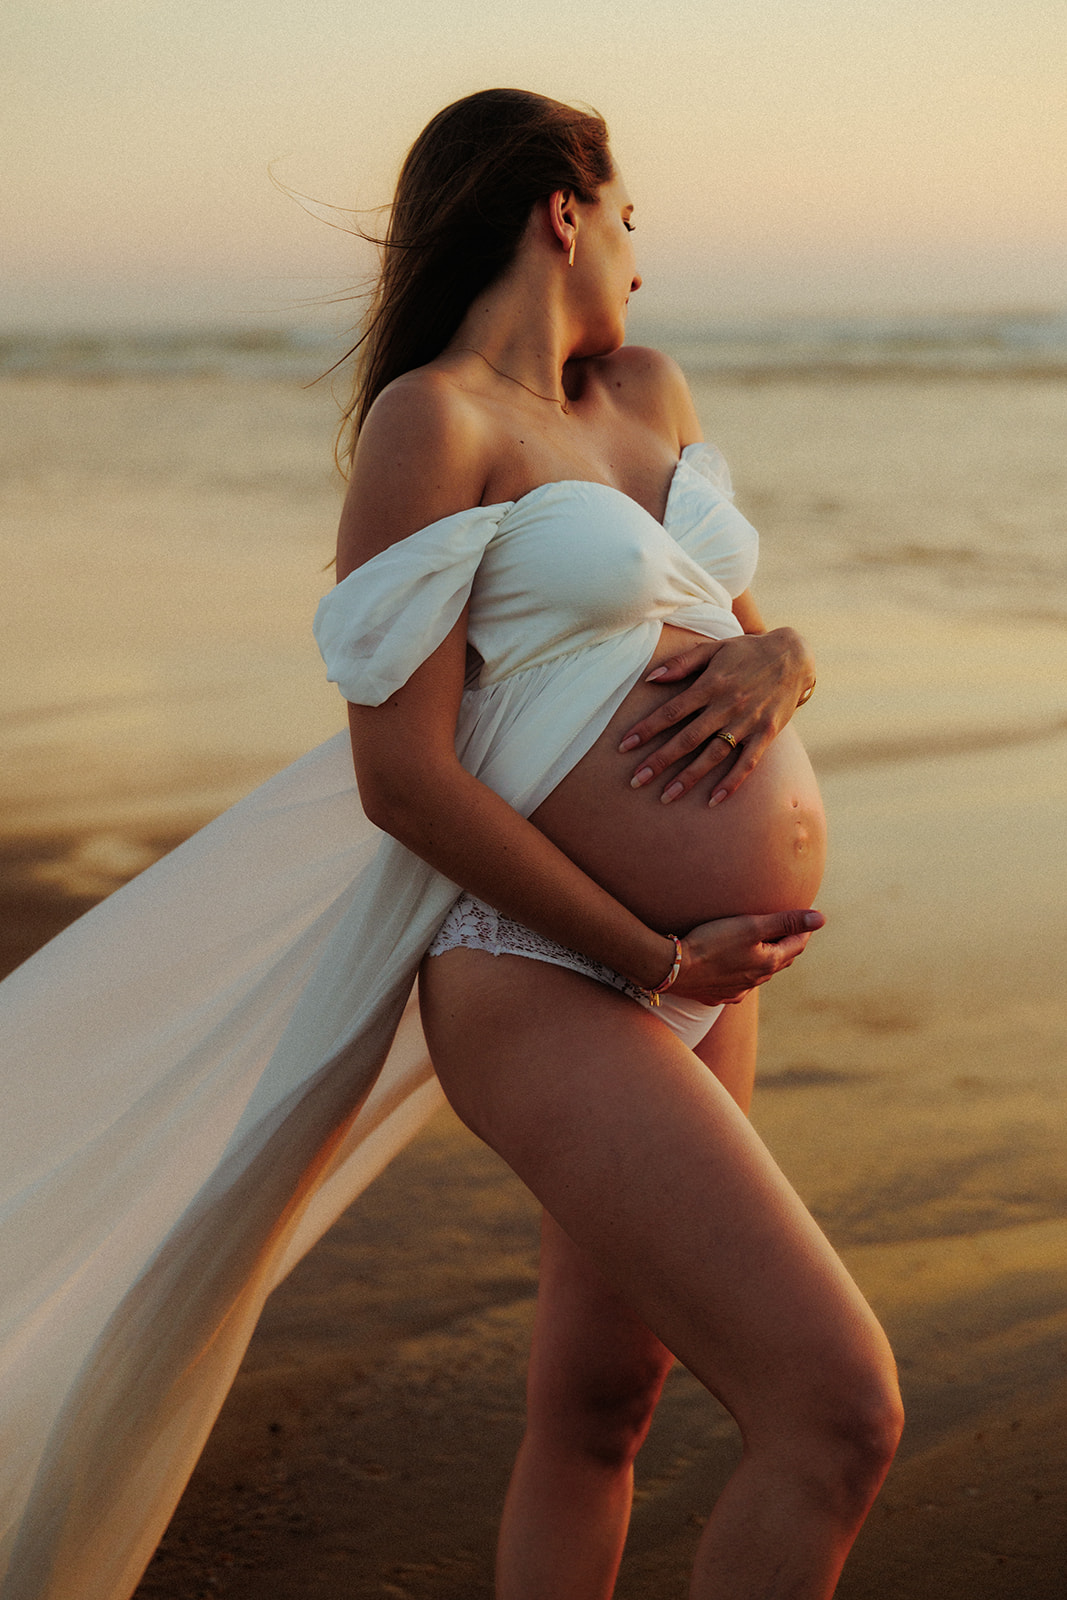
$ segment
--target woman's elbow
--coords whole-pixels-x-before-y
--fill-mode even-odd
[[[404,819],[408,808],[403,785],[388,773],[368,771],[357,763],[356,777],[361,806],[366,817],[377,827],[388,833],[400,836],[398,830],[404,829]]]
[[[354,706],[350,708],[350,727],[353,763],[363,813],[377,827],[406,843],[422,834],[428,824],[432,825],[449,793],[470,780],[457,759],[452,738],[444,738],[435,728],[393,717],[382,718],[381,713]]]
[[[375,826],[406,844],[417,845],[439,811],[448,787],[447,775],[435,775],[432,766],[406,767],[369,765],[356,761],[356,776],[361,805],[365,815]]]

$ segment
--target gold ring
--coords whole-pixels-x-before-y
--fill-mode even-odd
[[[733,751],[737,749],[737,742],[733,735],[724,729],[719,729],[710,737],[721,739],[727,743]]]

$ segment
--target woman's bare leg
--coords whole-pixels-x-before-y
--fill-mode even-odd
[[[725,1007],[712,1028],[694,1052],[713,1073],[742,1111],[748,1115],[754,1090],[757,1057],[759,989],[754,989],[740,1002]]]
[[[644,1438],[673,1357],[546,1212],[543,1222],[540,1288],[528,1377],[526,1428],[509,1487],[497,1548],[497,1600],[610,1600],[627,1533],[632,1497],[634,1459]]]
[[[635,1457],[645,1437],[673,1357],[582,1252],[546,1213],[543,1222],[540,1284],[527,1387],[527,1425],[509,1487],[501,1526],[497,1563],[497,1600],[610,1600],[629,1526]],[[757,992],[742,1003],[725,1009],[699,1053],[744,1108],[749,1104],[755,1065]]]
[[[625,1302],[730,1410],[743,1433],[744,1456],[706,1528],[692,1590],[694,1600],[821,1600],[832,1594],[842,1562],[886,1470],[900,1429],[892,1359],[880,1329],[838,1260],[720,1083],[654,1019],[607,988],[543,963],[458,949],[425,964],[422,986],[424,1025],[441,1082],[461,1117],[507,1160]]]

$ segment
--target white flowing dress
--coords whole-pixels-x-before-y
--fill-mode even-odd
[[[266,1296],[441,1101],[410,998],[418,963],[459,890],[361,816],[345,738],[338,736],[288,768],[54,939],[0,987],[0,1600],[127,1600],[164,1529],[234,1376]],[[650,658],[664,620],[714,638],[740,632],[729,606],[755,570],[756,533],[731,504],[726,467],[711,446],[688,446],[675,469],[663,525],[615,488],[585,481],[544,484],[517,501],[457,512],[387,549],[343,581],[321,603],[315,628],[331,677],[350,701],[379,705],[443,639],[470,598],[469,638],[481,666],[462,703],[456,746],[465,766],[527,816],[592,745]]]

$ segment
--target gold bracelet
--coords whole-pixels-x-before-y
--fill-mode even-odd
[[[806,704],[813,694],[816,684],[816,680],[813,676],[811,683],[800,697],[796,704],[796,709]]]

